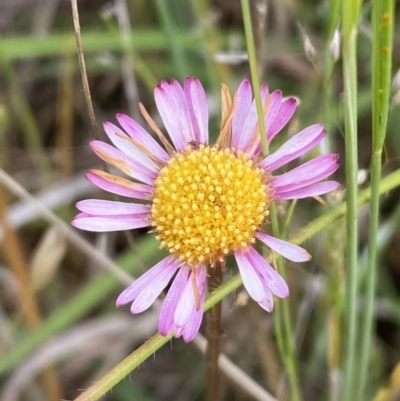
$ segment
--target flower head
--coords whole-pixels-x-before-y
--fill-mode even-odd
[[[206,268],[220,268],[224,266],[227,254],[235,257],[244,285],[252,298],[265,310],[272,311],[274,295],[283,298],[289,295],[287,283],[253,247],[257,239],[286,258],[296,262],[308,261],[311,257],[304,249],[264,233],[262,226],[267,219],[271,202],[277,200],[313,197],[329,192],[340,185],[334,181],[322,181],[338,168],[337,155],[331,154],[317,157],[284,174],[274,175],[276,170],[304,154],[320,142],[326,133],[322,125],[313,125],[296,134],[275,152],[266,157],[262,157],[256,110],[249,82],[244,80],[232,100],[226,87],[222,88],[222,116],[221,133],[215,144],[209,145],[208,124],[208,111],[204,89],[196,78],[186,78],[182,88],[177,81],[163,82],[155,88],[156,105],[171,139],[172,145],[142,107],[143,115],[158,136],[162,146],[138,123],[125,115],[116,115],[121,128],[106,122],[104,128],[114,147],[98,140],[89,144],[98,156],[137,181],[133,181],[96,170],[91,170],[86,177],[98,187],[115,194],[144,201],[140,203],[93,200],[78,201],[77,207],[81,211],[72,222],[76,227],[91,231],[111,231],[151,227],[162,247],[171,253],[143,275],[121,293],[117,300],[117,306],[132,302],[131,313],[138,313],[147,309],[172,280],[160,313],[159,332],[164,335],[173,332],[176,337],[183,336],[185,341],[191,341],[198,332],[202,318],[206,287]],[[280,91],[269,92],[264,84],[260,89],[264,106],[267,140],[271,141],[286,124],[296,110],[296,100],[291,98],[284,100]]]

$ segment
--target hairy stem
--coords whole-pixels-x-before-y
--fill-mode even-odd
[[[219,345],[221,314],[221,302],[218,302],[209,309],[207,316],[207,327],[206,332],[208,343],[206,356],[207,366],[207,388],[206,401],[215,401],[217,396],[218,384],[218,374],[219,376],[218,367]],[[222,284],[222,268],[218,264],[215,268],[209,268],[208,285],[209,291],[212,292]]]

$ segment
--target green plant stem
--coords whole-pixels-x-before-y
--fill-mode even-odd
[[[260,91],[260,86],[258,74],[258,66],[256,58],[254,40],[252,28],[251,16],[249,0],[241,0],[241,3],[243,18],[247,49],[248,53],[251,77],[253,93],[255,100],[258,118],[259,129],[263,156],[266,157],[268,154],[268,145],[265,128],[264,114]]]
[[[214,401],[217,399],[219,378],[218,360],[219,352],[219,340],[221,328],[221,302],[218,302],[210,308],[207,314],[207,325],[206,332],[208,344],[206,353],[207,369],[207,388],[206,401]],[[217,264],[215,268],[210,268],[208,271],[208,288],[210,292],[213,291],[221,285],[222,281],[222,275],[223,271],[221,266]]]
[[[185,49],[181,41],[177,40],[180,33],[175,28],[176,24],[170,12],[170,5],[164,0],[155,0],[155,3],[157,10],[167,41],[172,45],[168,47],[171,52],[174,69],[175,73],[180,81],[182,81],[188,73],[189,69],[188,69],[186,60],[185,55]]]
[[[372,88],[373,92],[372,113],[372,133],[373,137],[371,165],[371,195],[369,229],[368,262],[367,273],[366,304],[361,333],[361,347],[358,385],[356,389],[356,400],[362,400],[365,393],[365,385],[367,381],[367,376],[373,332],[373,312],[375,296],[377,269],[378,238],[381,168],[382,148],[385,140],[389,109],[393,41],[394,11],[394,5],[393,0],[374,0],[372,4],[372,25],[373,29],[372,50]]]
[[[356,52],[358,9],[358,1],[342,1],[343,49],[344,108],[345,112],[345,140],[346,196],[347,211],[346,216],[346,229],[347,233],[346,250],[346,302],[347,306],[345,316],[345,336],[346,340],[345,349],[344,386],[343,401],[353,401],[356,367],[355,367],[357,328],[357,293],[358,271],[358,229],[357,192],[358,188],[357,181],[358,166],[357,143],[357,67]]]
[[[126,376],[167,342],[168,342],[172,335],[166,337],[156,334],[147,342],[136,350],[78,397],[75,401],[93,401],[97,400],[105,393]],[[345,215],[346,211],[346,204],[342,203],[322,216],[316,219],[301,230],[295,235],[289,238],[290,242],[298,245],[306,241],[319,232],[323,230],[329,225]],[[237,289],[242,283],[240,274],[236,274],[233,278],[225,282],[214,291],[209,294],[205,302],[205,312],[218,302]],[[400,186],[400,169],[389,175],[381,181],[380,190],[380,194],[385,193],[399,186]],[[360,192],[357,205],[361,206],[370,200],[370,189],[368,188]],[[35,343],[36,347],[39,344]],[[0,367],[0,372],[1,370],[1,360]]]

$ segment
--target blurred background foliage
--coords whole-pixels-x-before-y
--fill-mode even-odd
[[[83,178],[89,168],[103,168],[87,144],[93,138],[81,82],[69,0],[1,0],[0,5],[0,168],[36,197],[39,207],[13,184],[6,184],[3,172],[0,181],[0,395],[1,401],[74,399],[79,393],[157,331],[157,308],[133,317],[127,308],[115,310],[115,298],[130,279],[105,270],[105,264],[77,245],[67,225],[76,213],[74,203],[82,198],[107,196]],[[221,82],[228,85],[232,93],[249,74],[239,0],[123,0],[107,1],[79,0],[78,5],[90,88],[97,122],[114,121],[116,112],[130,114],[143,123],[137,103],[141,101],[160,124],[153,98],[153,87],[164,79],[198,76],[207,90],[211,118],[210,131],[213,138],[218,135]],[[341,62],[336,56],[340,45],[333,41],[335,29],[340,28],[338,0],[253,0],[253,21],[261,78],[273,90],[282,89],[284,96],[297,96],[300,106],[280,140],[317,121],[326,125],[328,135],[319,152],[339,152],[343,163],[343,115]],[[306,400],[333,400],[341,383],[338,378],[342,355],[341,319],[346,302],[343,294],[345,227],[341,219],[304,244],[314,259],[303,266],[287,266],[291,295],[288,300],[293,318],[301,386]],[[382,220],[379,231],[379,279],[375,311],[377,322],[368,392],[372,399],[400,360],[400,269],[399,190],[394,190],[382,198]],[[284,370],[278,352],[273,320],[241,291],[224,300],[222,350],[239,367],[280,400],[287,396]],[[205,365],[203,356],[194,346],[175,339],[104,396],[105,401],[203,400],[205,388]],[[360,188],[367,187],[371,147],[371,43],[370,2],[364,3],[360,20],[358,50]],[[107,234],[78,233],[135,277],[160,259],[156,241],[143,230],[136,231],[128,239],[123,233]],[[400,29],[395,27],[393,95],[384,158],[383,175],[400,167],[399,107],[400,97]],[[312,199],[298,203],[289,231],[293,232],[342,201],[343,188],[320,205]],[[221,378],[221,400],[248,400],[254,398],[231,380]],[[360,208],[360,269],[365,269],[368,208]],[[400,379],[395,374],[390,385],[392,400],[400,399]],[[288,204],[282,203],[278,206],[283,220]],[[344,183],[343,168],[335,177]],[[59,219],[50,217],[43,210],[52,211]],[[226,278],[236,273],[227,269]],[[362,311],[363,297],[358,300]]]

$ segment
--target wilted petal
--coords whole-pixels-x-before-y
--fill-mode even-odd
[[[304,249],[298,246],[282,240],[261,232],[256,233],[256,237],[264,243],[273,250],[288,259],[295,262],[302,262],[307,261],[311,259],[311,255]]]

